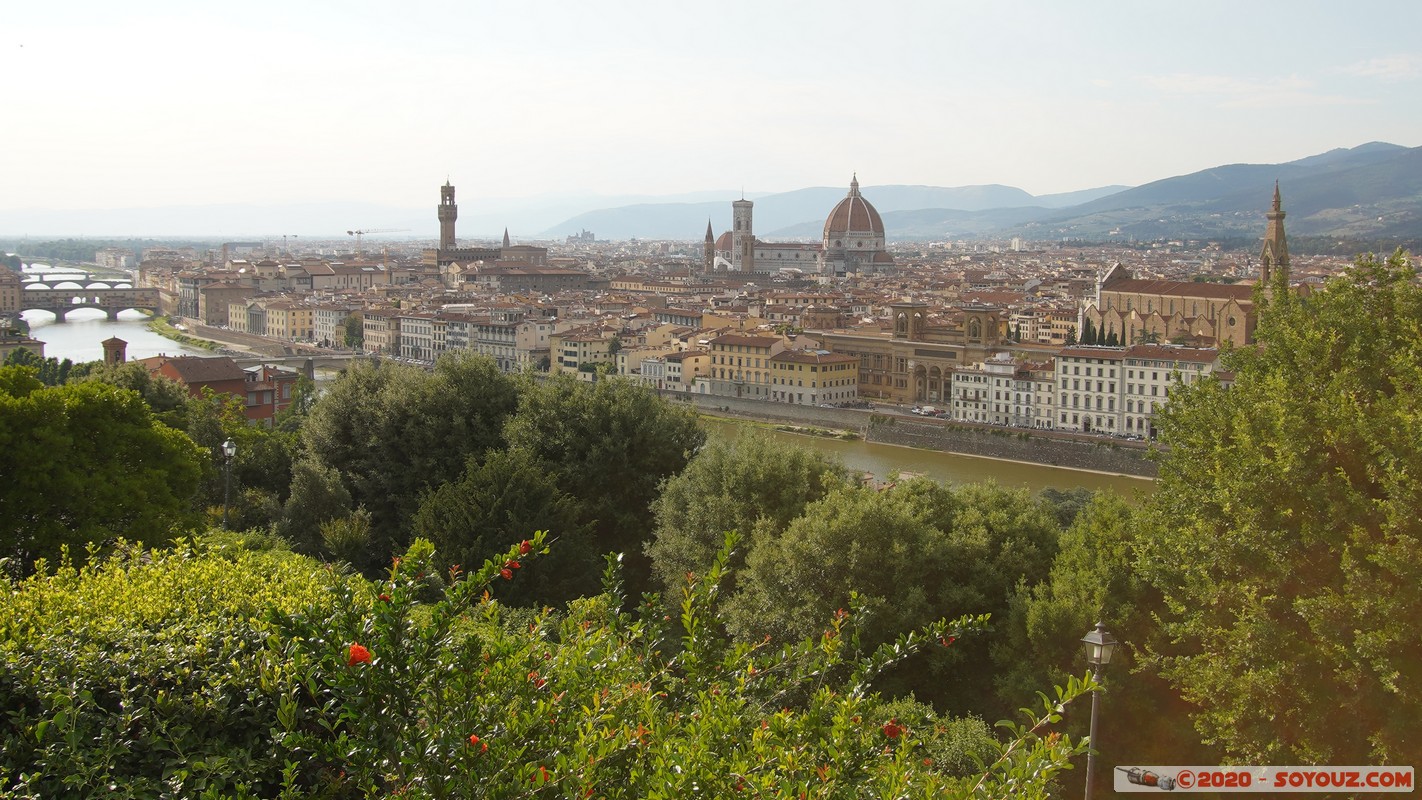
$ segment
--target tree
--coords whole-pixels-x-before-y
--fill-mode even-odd
[[[1413,758],[1422,739],[1422,621],[1422,482],[1422,426],[1422,293],[1401,251],[1383,261],[1367,256],[1315,294],[1298,296],[1281,273],[1257,292],[1259,347],[1237,349],[1224,358],[1236,377],[1230,390],[1213,380],[1178,387],[1157,423],[1168,448],[1152,503],[1138,569],[1163,593],[1166,643],[1152,650],[1153,660],[1188,700],[1201,706],[1194,723],[1204,739],[1244,763],[1395,763]]]
[[[350,314],[344,318],[340,324],[340,328],[342,332],[342,342],[345,347],[360,350],[363,346],[363,322],[361,316],[357,314]]]
[[[565,603],[577,597],[598,594],[604,562],[594,547],[577,501],[560,489],[554,475],[525,450],[490,451],[481,462],[473,458],[461,478],[427,492],[412,520],[413,533],[435,545],[441,570],[478,565],[528,538],[534,530],[550,531],[558,541],[550,556],[527,568],[505,598],[508,603],[537,606]]]
[[[67,358],[62,360],[51,357],[46,358],[24,347],[20,347],[11,352],[4,360],[4,365],[30,367],[36,370],[36,376],[45,386],[57,386],[65,384],[72,378],[78,378],[86,375],[97,362],[84,363],[77,365]]]
[[[1077,332],[1075,326],[1071,326],[1068,330],[1065,340],[1065,346],[1073,346],[1077,344]]]
[[[313,406],[301,434],[307,450],[321,463],[336,469],[355,503],[371,513],[371,567],[385,563],[392,553],[403,549],[409,538],[409,522],[424,492],[456,478],[464,471],[467,459],[503,445],[501,430],[518,403],[516,385],[487,358],[463,353],[441,356],[432,372],[406,365],[353,363]]]
[[[1123,643],[1103,674],[1111,711],[1103,715],[1095,746],[1104,754],[1104,763],[1122,763],[1134,759],[1147,764],[1175,758],[1193,763],[1217,763],[1221,754],[1203,746],[1194,732],[1181,723],[1195,710],[1139,657],[1159,637],[1154,615],[1161,610],[1160,597],[1137,572],[1140,513],[1118,494],[1103,492],[1091,495],[1060,537],[1060,548],[1045,579],[1022,585],[999,622],[990,651],[995,670],[992,687],[1001,702],[1014,707],[1030,699],[1038,687],[1079,672],[1084,666],[1080,638],[1099,620]],[[1071,718],[1068,729],[1085,734],[1090,719],[1079,713]]]
[[[568,375],[556,375],[539,384],[526,383],[516,413],[504,429],[509,448],[526,450],[557,478],[560,487],[581,502],[586,519],[595,522],[594,535],[598,552],[616,551],[627,555],[628,581],[636,592],[648,585],[649,571],[643,549],[652,532],[652,505],[662,481],[679,473],[706,438],[691,410],[669,403],[649,389],[615,376],[592,383],[581,382]]]
[[[728,530],[748,538],[759,520],[764,522],[759,531],[777,535],[808,506],[845,482],[847,473],[841,463],[808,448],[786,447],[763,433],[746,431],[732,441],[714,440],[701,449],[682,472],[666,481],[652,507],[656,522],[654,537],[645,548],[657,578],[666,590],[674,593],[683,585],[686,572],[703,573],[712,563]],[[732,567],[738,568],[744,557],[733,558]]]
[[[814,634],[834,610],[847,607],[851,591],[857,593],[865,612],[863,636],[870,647],[947,614],[990,614],[1003,619],[1020,582],[1045,575],[1056,552],[1058,528],[1050,513],[1025,491],[981,484],[952,489],[922,478],[904,481],[887,493],[859,487],[842,488],[811,504],[777,536],[756,528],[740,587],[728,601],[729,624],[736,637],[752,642],[769,635],[775,642]],[[1001,713],[1012,709],[992,700],[992,670],[984,643],[964,644],[939,653],[911,669],[890,671],[880,685],[886,692],[915,694],[953,712]]]
[[[307,455],[293,465],[289,495],[275,530],[299,552],[314,555],[322,552],[321,526],[330,520],[346,517],[352,510],[352,499],[350,493],[342,483],[338,471]]]
[[[183,385],[162,375],[151,373],[138,362],[125,362],[121,364],[108,365],[101,362],[92,362],[91,367],[80,380],[98,381],[137,392],[160,419],[173,426],[181,429],[185,426],[184,413],[191,396]]]
[[[1084,318],[1080,343],[1083,345],[1093,345],[1097,344],[1097,332],[1094,325],[1089,318]]]
[[[204,453],[185,435],[158,422],[137,393],[97,382],[45,388],[25,367],[0,367],[0,449],[7,457],[0,461],[0,556],[15,558],[19,569],[27,569],[36,558],[56,558],[64,544],[80,550],[86,543],[121,537],[159,543],[198,524],[190,503],[197,490]]]

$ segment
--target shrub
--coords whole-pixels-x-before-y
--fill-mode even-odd
[[[122,543],[114,556],[77,569],[64,560],[54,572],[43,570],[8,591],[0,605],[0,725],[0,792],[8,796],[60,797],[97,793],[117,797],[259,792],[279,784],[287,754],[274,751],[268,732],[277,720],[277,698],[261,673],[269,627],[261,618],[271,609],[329,609],[333,598],[326,588],[347,580],[315,562],[283,550],[270,536],[225,534],[210,541],[184,542],[165,552]]]

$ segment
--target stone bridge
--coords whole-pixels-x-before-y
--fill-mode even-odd
[[[61,284],[72,283],[86,288],[132,288],[132,279],[128,277],[108,277],[92,274],[62,274],[57,276],[43,277],[26,280],[22,284],[23,289],[55,289]]]
[[[119,312],[128,309],[141,310],[156,314],[161,312],[161,302],[159,290],[152,288],[92,288],[76,289],[32,288],[21,292],[20,311],[41,310],[54,313],[57,321],[63,321],[69,311],[84,308],[95,308],[105,311],[110,319],[116,319]]]

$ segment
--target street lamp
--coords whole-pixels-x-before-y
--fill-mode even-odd
[[[225,531],[228,527],[230,496],[231,462],[237,451],[236,443],[230,438],[223,442],[221,447],[224,458],[225,485],[224,490],[223,521],[223,528]]]
[[[1093,677],[1098,683],[1101,676],[1102,668],[1110,662],[1113,652],[1119,643],[1105,628],[1099,620],[1094,629],[1080,640],[1085,644],[1088,663],[1094,667]],[[1090,746],[1087,759],[1085,799],[1091,800],[1094,781],[1094,757],[1097,747],[1097,716],[1100,690],[1093,692],[1090,726]]]

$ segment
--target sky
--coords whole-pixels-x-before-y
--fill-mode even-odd
[[[706,190],[772,192],[849,183],[954,186],[1000,183],[1041,194],[1141,183],[1229,163],[1275,163],[1372,141],[1422,146],[1422,1],[1038,2],[720,0],[709,4],[640,0],[395,2],[252,0],[236,3],[69,0],[63,3],[11,3],[0,26],[0,221],[6,209],[146,208],[186,204],[367,202],[406,207],[431,205],[448,177],[466,197],[521,198],[550,195],[665,195]]]

